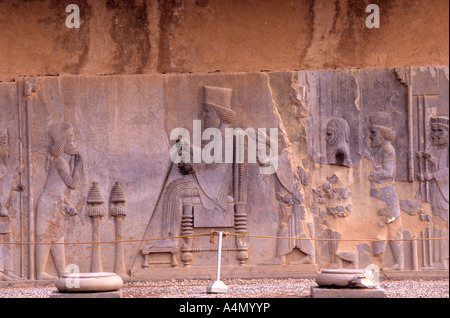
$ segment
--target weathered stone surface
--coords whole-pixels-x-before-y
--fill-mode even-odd
[[[2,151],[1,200],[2,206],[1,235],[4,240],[34,242],[38,245],[14,246],[2,253],[3,279],[14,278],[11,273],[31,279],[55,279],[63,274],[71,263],[78,266],[80,272],[98,271],[115,272],[124,278],[154,279],[200,277],[210,279],[215,271],[217,244],[211,240],[211,232],[219,230],[229,234],[223,240],[222,273],[234,277],[260,277],[265,274],[280,277],[313,277],[323,268],[358,269],[374,264],[380,268],[400,271],[448,269],[448,195],[448,167],[444,165],[448,148],[448,66],[423,68],[305,71],[266,73],[224,73],[177,75],[20,77],[16,83],[0,83],[0,131],[8,133],[9,152]],[[244,144],[265,138],[266,157],[252,162],[237,163],[172,162],[170,155],[179,135],[171,133],[182,127],[192,146],[199,122],[203,128],[219,128],[223,149],[220,159],[225,157],[225,128],[265,128],[265,134],[251,133]],[[398,77],[412,75],[413,91]],[[193,151],[211,146],[206,138]],[[276,173],[262,174],[276,165]],[[276,140],[277,153],[270,147]],[[276,139],[269,128],[279,133]],[[409,121],[416,127],[410,131]],[[237,147],[239,139],[231,144]]]
[[[339,287],[362,288],[373,288],[377,287],[378,282],[375,282],[372,272],[356,269],[323,269],[316,277],[315,282],[321,287]]]
[[[71,298],[121,298],[123,294],[119,291],[101,292],[97,292],[75,293],[63,293],[56,291],[55,291],[50,294],[50,298],[62,298],[66,299]]]
[[[316,286],[311,286],[311,298],[385,298],[385,292],[382,288],[368,289],[341,288],[323,288]]]
[[[288,265],[274,266],[249,265],[243,266],[236,265],[234,266],[222,266],[221,271],[221,277],[226,278],[250,278],[261,279],[269,277],[278,278],[293,278],[300,277],[310,279],[314,279],[317,275],[318,269],[316,264],[289,264]],[[200,279],[215,279],[217,271],[217,266],[198,266],[182,267],[180,266],[173,268],[156,264],[151,267],[151,271],[145,268],[141,268],[137,267],[132,270],[132,277],[138,279],[162,280],[165,279],[183,279],[186,277],[194,277]],[[224,252],[221,257],[225,257]]]
[[[82,0],[75,3],[80,7],[80,29],[69,29],[64,25],[69,14],[65,10],[67,5],[75,2],[43,0],[38,3],[24,1],[4,1],[0,3],[1,23],[0,46],[0,81],[12,81],[16,76],[59,75],[145,74],[156,73],[259,72],[263,70],[277,70],[390,67],[396,65],[435,65],[448,64],[448,1],[442,0],[379,2],[381,27],[377,29],[366,28],[365,20],[370,15],[364,11],[369,3],[344,0],[336,2],[326,0],[314,1],[271,1],[263,3],[257,0],[250,0],[243,2],[225,2],[218,0],[178,1],[158,1],[154,0],[112,1]]]

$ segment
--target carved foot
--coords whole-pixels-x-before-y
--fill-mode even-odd
[[[383,267],[383,270],[404,270],[404,267],[397,263],[392,266],[388,267]]]
[[[268,261],[261,263],[261,265],[283,265],[284,263],[283,258],[279,256],[276,257]]]
[[[58,278],[54,276],[46,273],[45,272],[43,273],[37,274],[37,280],[55,280]]]
[[[24,280],[27,278],[21,277],[19,276],[14,274],[12,271],[8,270],[9,271],[5,271],[5,274],[10,278],[13,280]]]
[[[9,281],[13,280],[13,279],[3,273],[0,272],[0,281]]]
[[[312,257],[308,255],[297,261],[290,262],[289,264],[295,265],[306,264],[313,264]]]

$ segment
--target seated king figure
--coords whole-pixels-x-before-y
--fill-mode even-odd
[[[208,163],[203,162],[190,164],[181,162],[177,164],[173,163],[179,170],[181,177],[170,182],[165,189],[162,200],[162,236],[167,238],[157,243],[152,247],[167,247],[178,248],[178,240],[171,237],[179,236],[181,231],[182,215],[186,212],[186,208],[191,209],[188,213],[192,213],[192,208],[192,204],[201,204],[202,207],[211,213],[226,212],[228,204],[233,203],[233,197],[230,196],[233,188],[233,168],[232,163],[225,163],[223,159],[221,163],[212,162]],[[204,129],[211,128],[216,128],[221,131],[222,141],[224,145],[225,128],[228,128],[234,121],[236,117],[236,113],[230,109],[232,90],[227,88],[206,86],[202,117],[203,121]],[[192,238],[186,238],[185,243],[182,249],[189,248],[192,244]]]

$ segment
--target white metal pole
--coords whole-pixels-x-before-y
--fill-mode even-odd
[[[226,293],[228,292],[228,288],[220,279],[221,259],[222,242],[223,232],[220,231],[219,234],[218,252],[217,271],[217,279],[210,284],[206,289],[207,293]]]
[[[218,252],[217,272],[217,281],[220,281],[220,276],[221,258],[222,240],[222,231],[220,231],[219,234]]]

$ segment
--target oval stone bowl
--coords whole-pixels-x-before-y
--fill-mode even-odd
[[[120,289],[123,285],[123,281],[120,276],[114,273],[66,273],[61,276],[56,282],[56,288],[61,292],[70,292],[74,293],[85,292],[101,292],[114,291]]]

